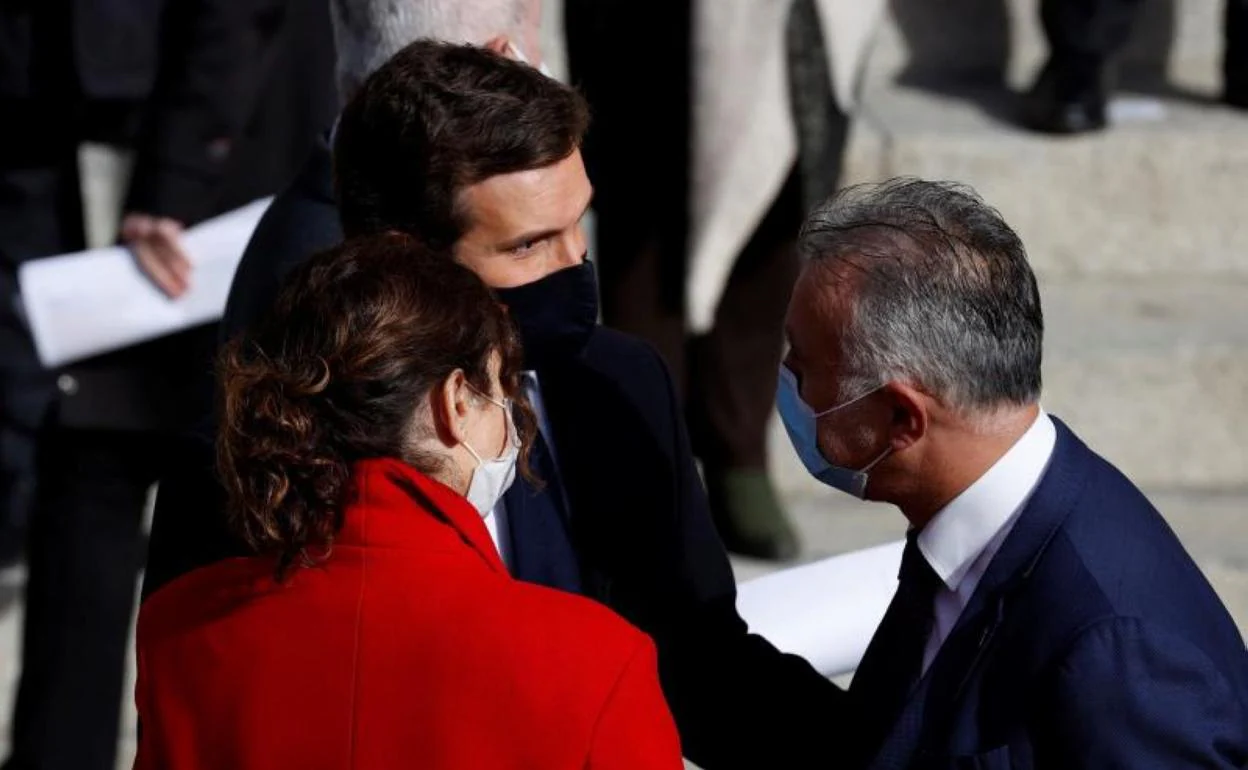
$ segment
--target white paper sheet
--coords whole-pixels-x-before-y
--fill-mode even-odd
[[[743,583],[738,588],[738,610],[753,632],[760,634],[781,650],[803,656],[821,673],[829,677],[840,676],[856,669],[897,588],[897,578],[904,541],[898,541],[775,572]]]
[[[170,300],[143,275],[131,253],[123,247],[111,247],[35,260],[22,265],[19,271],[21,294],[38,354],[44,366],[53,367],[150,340],[221,318],[235,270],[254,229],[272,199],[266,198],[206,221],[184,232],[182,242],[193,266],[189,290],[177,300]]]

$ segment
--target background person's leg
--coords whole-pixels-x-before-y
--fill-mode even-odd
[[[1106,108],[1108,97],[1107,67],[1126,42],[1142,0],[1041,0],[1041,20],[1050,48],[1050,57],[1029,94],[1025,106],[1024,119],[1033,129],[1054,133],[1077,133],[1098,129],[1106,126]]]
[[[783,350],[783,322],[798,268],[796,237],[808,210],[826,200],[839,186],[850,119],[834,99],[828,53],[816,4],[810,0],[793,0],[785,28],[789,99],[799,152],[793,170],[733,266],[710,332],[692,345],[690,400],[695,449],[703,457],[712,510],[719,520],[720,531],[732,551],[772,559],[786,559],[796,555],[799,544],[767,471],[767,428],[773,408],[778,366]]]
[[[783,346],[783,322],[799,266],[795,245],[804,212],[798,174],[792,175],[735,264],[718,307],[711,332],[692,341],[689,369],[689,410],[694,449],[703,461],[711,508],[726,546],[734,552],[766,558],[783,559],[795,557],[799,545],[767,474],[767,429],[775,399],[776,379]]]
[[[690,102],[689,73],[691,6],[688,0],[566,0],[564,13],[571,79],[591,104],[592,121],[584,149],[590,178],[595,186],[596,243],[594,251],[599,273],[604,323],[640,337],[655,345],[672,370],[678,388],[683,390],[685,345],[684,288],[686,261]]]
[[[49,423],[40,439],[39,483],[29,545],[29,571],[20,683],[14,714],[10,770],[61,768],[77,770],[113,770],[116,759],[126,654],[136,592],[136,582],[143,558],[142,514],[148,490],[158,473],[155,463],[161,455],[161,438],[139,432],[76,430]]]
[[[1050,47],[1051,56],[1060,62],[1085,63],[1103,65],[1126,44],[1142,0],[1041,0],[1041,19]]]
[[[782,294],[780,316],[789,291],[783,275],[773,279],[771,266],[792,258],[789,247],[800,221],[800,209],[783,245],[774,250],[770,241],[754,249],[733,275],[740,301],[729,300],[721,314],[739,314],[705,340],[689,341],[685,317],[690,159],[692,5],[688,0],[567,0],[565,10],[571,78],[589,100],[594,118],[584,147],[590,176],[595,186],[596,244],[605,324],[649,340],[666,360],[687,406],[695,454],[703,461],[712,511],[728,549],[764,557],[792,556],[796,542],[766,476],[765,433],[775,389],[766,370],[778,351],[780,322],[775,316],[776,295]],[[708,369],[708,379],[691,381],[693,370]],[[766,320],[761,331],[753,322]]]

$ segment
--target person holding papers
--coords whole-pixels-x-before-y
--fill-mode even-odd
[[[137,705],[142,726],[136,766],[140,770],[421,767],[425,770],[681,770],[679,738],[658,682],[654,645],[646,636],[591,600],[513,579],[504,565],[492,511],[518,476],[529,475],[536,428],[524,393],[518,337],[505,311],[474,273],[402,235],[384,235],[346,243],[305,263],[292,275],[266,320],[224,350],[219,368],[222,424],[218,439],[221,479],[229,494],[231,522],[256,555],[216,563],[178,578],[143,605],[139,621]]]
[[[133,250],[138,267],[174,302],[197,280],[181,247],[181,229],[275,191],[292,170],[275,160],[312,140],[314,127],[295,128],[290,115],[271,123],[272,91],[329,89],[329,70],[303,81],[287,79],[311,60],[289,64],[292,13],[301,29],[318,18],[313,5],[275,0],[25,0],[0,3],[0,110],[5,128],[0,146],[0,445],[0,484],[12,484],[24,473],[38,471],[29,538],[22,655],[7,769],[114,770],[118,742],[126,656],[136,581],[144,556],[142,520],[149,491],[170,457],[170,438],[198,415],[197,406],[212,389],[209,375],[216,330],[203,327],[45,372],[34,357],[13,281],[22,262],[85,249],[78,147],[87,140],[133,151],[134,164],[123,199],[121,241]],[[0,551],[19,551],[0,526]],[[0,506],[15,505],[9,492],[0,488]]]

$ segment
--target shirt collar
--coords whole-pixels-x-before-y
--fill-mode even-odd
[[[975,561],[1020,512],[1045,471],[1056,442],[1056,432],[1052,419],[1041,409],[1033,424],[989,470],[936,514],[919,535],[918,546],[930,565],[948,588],[956,591]]]

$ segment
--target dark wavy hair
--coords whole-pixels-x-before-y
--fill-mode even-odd
[[[355,239],[316,256],[291,274],[271,311],[258,326],[229,343],[219,358],[220,427],[217,442],[218,469],[228,494],[231,526],[256,552],[277,555],[279,580],[298,562],[311,563],[328,553],[350,500],[352,464],[366,458],[395,457],[428,474],[441,470],[441,458],[415,447],[433,428],[418,416],[429,392],[459,368],[478,391],[490,393],[489,365],[493,353],[500,354],[503,390],[518,404],[516,422],[522,441],[522,470],[535,423],[520,390],[520,343],[505,309],[475,274],[405,235],[389,234]]]
[[[547,167],[565,159],[580,147],[589,123],[588,106],[576,91],[525,64],[512,61],[481,47],[420,40],[403,49],[365,80],[344,109],[335,132],[334,175],[340,218],[345,232],[351,236],[394,230],[410,233],[438,248],[451,248],[471,225],[457,199],[462,189],[497,175]]]

